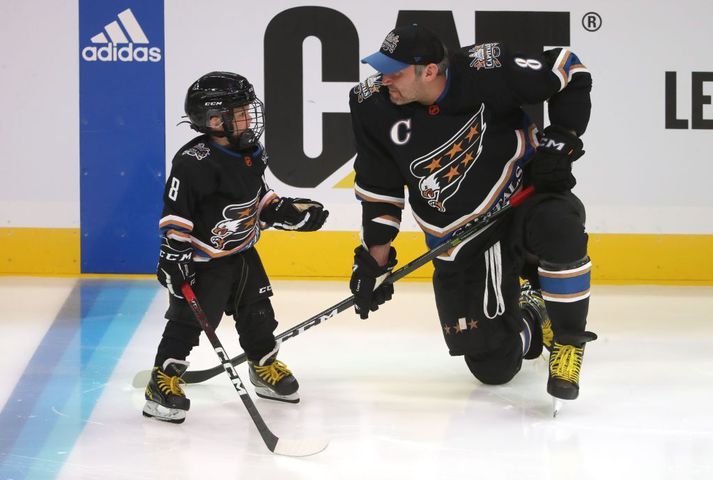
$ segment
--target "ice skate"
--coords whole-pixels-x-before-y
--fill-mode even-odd
[[[530,359],[537,358],[541,353],[541,348],[536,348],[541,335],[541,345],[551,352],[553,340],[553,332],[550,320],[546,310],[545,303],[540,291],[535,289],[526,279],[521,286],[519,304],[523,314],[528,315],[532,319],[534,324],[541,326],[541,332],[534,330],[532,345],[524,359]]]
[[[142,412],[144,416],[172,423],[183,423],[190,406],[190,402],[181,387],[181,383],[185,383],[181,378],[189,366],[189,362],[170,358],[165,361],[162,367],[154,367],[150,380],[145,389],[146,402]]]
[[[276,360],[277,352],[271,352],[256,363],[248,360],[249,368],[249,375],[251,383],[255,386],[255,391],[256,395],[262,398],[292,403],[297,403],[300,401],[298,391],[299,385],[292,373],[283,362]]]
[[[596,340],[597,336],[591,332],[583,332],[579,334],[568,334],[559,336],[554,342],[549,361],[549,375],[547,387],[547,392],[553,396],[553,416],[557,415],[562,406],[562,400],[573,400],[577,398],[579,393],[579,377],[582,364],[584,348],[587,342]]]

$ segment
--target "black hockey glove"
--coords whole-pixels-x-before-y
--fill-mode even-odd
[[[584,154],[583,143],[576,135],[561,127],[551,125],[545,129],[538,148],[532,160],[531,175],[532,184],[538,193],[553,192],[562,192],[572,189],[576,184],[576,180],[572,173],[572,163]]]
[[[397,263],[396,256],[396,250],[391,246],[388,260],[385,266],[379,266],[368,250],[359,245],[355,250],[353,270],[350,282],[350,288],[355,297],[355,312],[359,314],[362,319],[367,319],[370,311],[374,311],[378,310],[379,306],[392,298],[394,291],[393,284],[382,284],[375,289],[377,279],[383,275],[389,274]]]
[[[275,228],[283,230],[302,231],[315,231],[320,229],[323,225],[329,214],[321,203],[309,199],[282,197],[280,199],[264,207],[260,215],[262,221]]]
[[[182,299],[181,288],[183,284],[187,282],[192,286],[195,284],[195,273],[192,260],[192,248],[190,243],[170,239],[164,236],[161,241],[160,254],[157,269],[157,277],[160,284],[169,290],[170,294],[177,298]]]

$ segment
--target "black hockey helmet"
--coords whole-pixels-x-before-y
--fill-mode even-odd
[[[256,96],[253,87],[245,77],[231,72],[215,72],[206,73],[189,87],[186,97],[184,108],[192,129],[215,136],[225,136],[233,146],[243,149],[251,147],[257,143],[264,130],[264,123],[263,104]],[[247,115],[247,122],[246,129],[239,133],[234,131],[234,111],[235,107],[244,107]],[[223,121],[224,132],[217,132],[209,127],[210,117],[219,117]]]

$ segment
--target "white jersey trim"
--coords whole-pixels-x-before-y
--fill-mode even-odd
[[[394,204],[399,207],[403,209],[405,205],[405,201],[404,197],[396,197],[378,194],[367,190],[361,187],[355,183],[354,188],[357,195],[364,200],[369,201],[384,203],[389,203]]]
[[[560,87],[559,91],[563,90],[567,86],[569,79],[567,75],[566,77],[563,68],[571,52],[567,48],[562,48],[552,68],[552,72],[556,75],[560,82]]]
[[[581,292],[576,294],[564,295],[560,295],[547,293],[543,291],[542,294],[543,299],[548,301],[560,303],[572,303],[589,298],[590,296],[590,290],[586,290],[585,292]]]
[[[194,226],[193,222],[183,217],[175,215],[168,215],[161,218],[159,222],[159,227],[163,228],[168,225],[181,226],[189,231],[193,231]]]
[[[455,261],[458,254],[463,247],[474,239],[479,237],[479,235],[474,235],[476,236],[471,237],[464,241],[454,248],[449,250],[443,254],[436,257],[438,260],[451,262]],[[483,232],[487,231],[491,227],[496,223],[492,223],[486,226],[485,225]]]
[[[400,230],[400,222],[396,221],[393,217],[375,217],[377,218],[372,218],[371,221],[377,223],[392,227],[396,229],[396,230]]]
[[[592,262],[588,261],[587,263],[578,267],[573,269],[563,270],[558,270],[556,271],[543,269],[542,267],[538,267],[538,273],[541,275],[552,278],[566,278],[579,276],[590,271],[592,266]]]

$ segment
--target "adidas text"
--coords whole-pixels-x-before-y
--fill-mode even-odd
[[[85,47],[82,51],[82,58],[86,61],[90,61],[113,62],[117,61],[126,62],[160,62],[162,57],[160,47],[136,47],[131,43],[124,46],[118,46],[115,44],[107,44],[101,47],[91,46]]]

